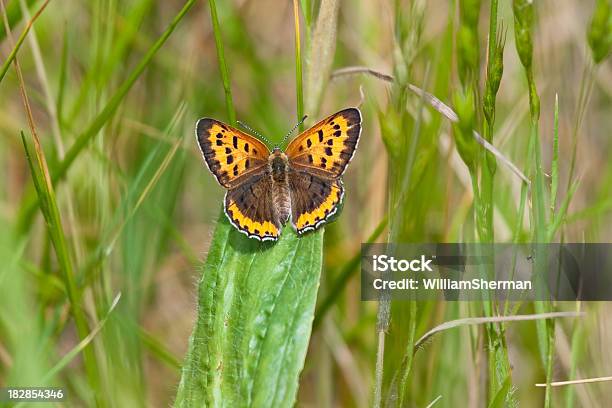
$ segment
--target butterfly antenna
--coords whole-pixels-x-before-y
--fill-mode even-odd
[[[245,129],[258,136],[259,138],[268,143],[268,145],[271,145],[271,142],[265,137],[255,130],[250,127],[244,123],[240,121],[237,121],[237,123]]]
[[[306,120],[307,116],[308,115],[304,115],[302,119],[287,133],[283,139],[281,144],[284,144],[285,142],[292,133]]]

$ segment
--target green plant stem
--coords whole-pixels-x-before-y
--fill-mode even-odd
[[[220,73],[221,75],[225,96],[226,109],[229,120],[231,124],[236,124],[236,115],[232,97],[231,86],[229,71],[227,66],[219,22],[218,19],[215,0],[209,0],[209,4],[214,36],[215,40],[217,54]]]
[[[300,26],[300,22],[298,0],[293,0],[295,35],[295,58],[296,90],[297,121],[300,121],[304,115],[304,99],[303,92],[302,69],[301,43]],[[299,132],[302,132],[304,128],[304,124],[302,122],[299,126]]]

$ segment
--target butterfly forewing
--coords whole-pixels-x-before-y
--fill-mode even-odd
[[[252,175],[257,174],[265,170],[269,153],[268,148],[261,142],[255,138],[241,131],[221,122],[206,117],[197,121],[196,130],[197,140],[207,166],[222,186],[228,188],[234,187],[245,181]]]
[[[292,167],[297,170],[307,171],[325,177],[336,179],[343,174],[354,153],[358,143],[361,131],[361,114],[357,108],[348,108],[326,118],[296,137],[288,146],[286,152]]]
[[[261,142],[255,138],[241,131],[214,119],[205,118],[198,121],[196,127],[197,140],[207,166],[222,186],[228,189],[225,197],[224,206],[225,213],[234,226],[249,237],[261,240],[270,240],[277,239],[281,228],[275,216],[272,205],[271,188],[271,181],[266,173],[268,164],[269,149]]]

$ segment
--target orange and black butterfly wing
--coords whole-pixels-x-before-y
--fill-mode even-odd
[[[314,230],[326,223],[337,211],[342,202],[344,192],[341,179],[334,179],[324,178],[306,171],[291,170],[289,173],[289,183],[291,198],[291,223],[298,234],[302,234],[308,231]]]
[[[272,181],[267,173],[263,172],[251,177],[235,188],[228,190],[225,196],[224,207],[225,212],[232,225],[249,237],[264,241],[278,239],[282,226],[275,214],[272,199]]]
[[[228,189],[225,196],[224,205],[224,211],[231,223],[239,230],[251,238],[262,240],[272,240],[277,239],[280,232],[280,226],[274,215],[271,191],[271,181],[267,172],[269,149],[261,142],[255,138],[241,131],[214,119],[205,118],[199,120],[196,125],[196,132],[197,140],[207,166],[222,186]]]
[[[348,108],[334,114],[319,122],[309,129],[297,136],[288,146],[286,152],[292,168],[309,172],[325,177],[335,179],[341,176],[346,169],[357,147],[361,131],[361,112],[356,108]]]
[[[257,139],[231,126],[210,118],[203,118],[196,123],[196,137],[206,164],[217,180],[223,187],[232,188],[239,185],[251,176],[266,169],[269,152],[267,146]]]
[[[290,165],[289,181],[291,196],[292,218],[292,224],[298,234],[317,229],[328,221],[337,211],[342,202],[344,191],[340,178],[346,169],[357,147],[361,131],[361,115],[359,110],[355,108],[348,108],[326,118],[296,137],[288,146],[286,152]]]

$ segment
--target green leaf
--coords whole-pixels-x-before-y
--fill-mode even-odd
[[[512,384],[510,375],[503,381],[501,388],[499,389],[489,405],[489,408],[502,408],[506,406],[507,395],[511,390],[511,386]]]
[[[295,401],[300,371],[303,366],[310,336],[322,263],[323,232],[319,231],[299,238],[290,228],[286,227],[277,243],[262,243],[246,237],[230,225],[226,217],[222,216],[215,232],[199,285],[198,317],[191,338],[176,401],[177,407],[226,406],[291,406]]]

